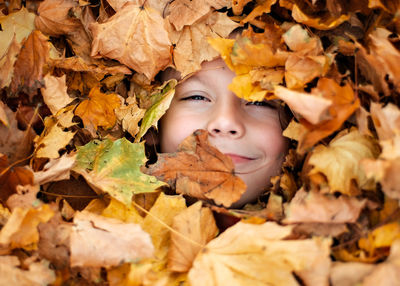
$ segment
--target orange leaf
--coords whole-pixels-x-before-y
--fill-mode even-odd
[[[116,116],[114,110],[120,106],[120,100],[117,94],[105,94],[101,92],[99,87],[94,87],[96,88],[92,88],[89,94],[89,99],[82,101],[78,106],[75,111],[75,115],[79,116],[82,120],[85,126],[91,129],[97,130],[98,127],[102,127],[106,129],[111,128],[115,125],[116,121]]]
[[[38,88],[43,86],[43,69],[48,60],[50,47],[49,48],[48,38],[43,35],[39,30],[33,31],[25,42],[14,66],[14,76],[11,83],[11,91],[15,93],[21,90],[31,95],[36,93]]]
[[[160,154],[157,163],[145,170],[147,174],[153,175],[175,187],[177,192],[201,199],[210,199],[214,200],[216,204],[221,204],[227,207],[234,202],[238,201],[246,189],[245,183],[238,177],[234,175],[234,166],[232,160],[207,143],[208,133],[203,130],[198,130],[192,135],[186,138],[178,148],[178,152],[174,153]]]

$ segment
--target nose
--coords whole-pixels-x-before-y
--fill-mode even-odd
[[[208,120],[207,129],[210,135],[215,137],[219,136],[228,137],[233,139],[237,139],[243,136],[245,129],[242,118],[241,117],[240,106],[239,106],[233,102],[225,102],[215,106],[213,112]]]

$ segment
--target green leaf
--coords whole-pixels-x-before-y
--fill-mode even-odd
[[[168,83],[162,90],[159,94],[154,95],[155,97],[154,103],[150,107],[146,112],[143,118],[138,135],[136,137],[135,142],[139,142],[139,141],[148,130],[150,127],[155,126],[157,129],[157,123],[160,118],[164,115],[166,111],[169,107],[175,93],[175,87],[178,82],[174,79],[168,82]]]
[[[115,141],[108,139],[102,141],[98,140],[92,141],[84,146],[78,148],[76,164],[73,170],[83,176],[89,184],[97,190],[107,193],[119,201],[129,206],[131,205],[132,194],[154,192],[156,188],[165,185],[163,182],[158,181],[155,177],[143,174],[139,169],[146,161],[144,150],[144,143],[130,143],[127,139],[123,138]]]

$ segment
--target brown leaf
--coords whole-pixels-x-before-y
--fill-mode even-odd
[[[14,65],[17,59],[19,53],[21,49],[22,45],[17,41],[15,35],[11,43],[8,47],[7,53],[5,54],[3,58],[0,59],[0,88],[3,88],[8,86],[11,82],[14,72]]]
[[[52,36],[58,36],[72,33],[81,26],[79,19],[70,16],[70,12],[72,9],[78,6],[78,2],[71,0],[46,0],[41,2],[37,11],[38,15],[35,19],[35,25],[37,29],[46,34]]]
[[[193,24],[198,20],[208,13],[212,7],[216,9],[220,9],[223,7],[230,7],[232,1],[226,0],[211,1],[209,0],[177,0],[172,2],[169,6],[170,13],[169,17],[169,21],[173,24],[176,30],[179,31],[185,26],[189,26]]]
[[[155,176],[159,179],[168,183],[172,186],[176,186],[176,192],[201,199],[212,199],[217,204],[221,204],[227,207],[231,205],[239,199],[246,189],[245,183],[238,177],[234,175],[234,165],[229,157],[224,155],[214,147],[210,146],[207,141],[208,133],[204,130],[198,130],[192,135],[186,138],[178,147],[178,152],[174,153],[159,154],[157,163],[145,170],[147,174]]]
[[[308,193],[303,190],[299,190],[293,199],[288,205],[286,209],[286,215],[285,223],[355,223],[359,216],[361,211],[366,206],[366,199],[360,200],[353,197],[340,196],[338,199],[336,197],[315,192]]]
[[[202,202],[197,202],[176,216],[174,219],[172,227],[182,235],[179,235],[173,232],[171,234],[171,244],[168,255],[168,268],[173,271],[180,272],[187,272],[191,267],[193,261],[197,254],[209,241],[215,237],[218,231],[212,212],[209,208],[202,208]]]
[[[99,126],[107,129],[112,128],[115,124],[117,119],[114,110],[120,106],[121,102],[117,94],[112,93],[110,94],[105,94],[101,92],[99,87],[96,87],[91,90],[89,94],[89,98],[81,102],[78,106],[75,111],[75,115],[79,116],[82,120],[85,126],[91,130],[97,130]]]
[[[75,213],[74,224],[70,238],[70,246],[71,256],[70,261],[71,267],[106,267],[115,266],[128,261],[138,260],[151,257],[154,251],[150,236],[142,230],[140,226],[132,223],[124,223],[118,220],[104,217],[84,211]]]
[[[0,190],[1,188],[0,197],[0,201],[5,203],[10,196],[16,192],[18,185],[33,185],[33,176],[32,171],[26,168],[22,167],[15,167],[9,168],[9,164],[8,161],[7,156],[0,153]]]
[[[130,97],[126,99],[126,101],[128,103],[127,107],[126,105],[121,106],[115,110],[115,113],[118,119],[122,124],[122,126],[123,130],[127,131],[133,137],[135,137],[137,133],[138,133],[140,128],[138,125],[139,121],[142,120],[144,115],[146,111],[146,109],[142,109],[137,105],[136,100],[134,97]]]
[[[66,74],[61,77],[55,77],[48,74],[44,77],[45,87],[40,89],[44,100],[44,101],[52,113],[52,114],[56,114],[59,110],[67,105],[73,101],[73,98],[69,97],[67,92],[66,79]]]
[[[48,61],[50,46],[49,48],[48,38],[39,31],[33,31],[25,42],[14,66],[14,75],[10,86],[13,93],[16,93],[21,90],[26,93],[32,95],[36,93],[38,88],[43,87],[43,70]]]
[[[40,186],[38,185],[27,185],[23,186],[21,185],[17,185],[16,189],[16,193],[12,195],[7,199],[6,204],[12,212],[16,207],[22,208],[26,208],[37,207],[43,203],[41,201],[37,199],[37,195],[40,190]]]
[[[89,25],[93,35],[92,51],[91,55],[95,57],[103,56],[117,60],[138,72],[145,74],[148,79],[152,80],[157,73],[168,66],[171,62],[171,44],[165,27],[164,20],[158,12],[154,10],[141,7],[132,3],[128,3],[104,24],[95,24]]]

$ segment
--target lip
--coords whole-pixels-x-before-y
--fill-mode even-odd
[[[225,155],[229,156],[232,159],[233,163],[237,164],[244,163],[254,160],[253,158],[248,158],[250,157],[243,156],[236,154],[229,153],[225,153]]]

